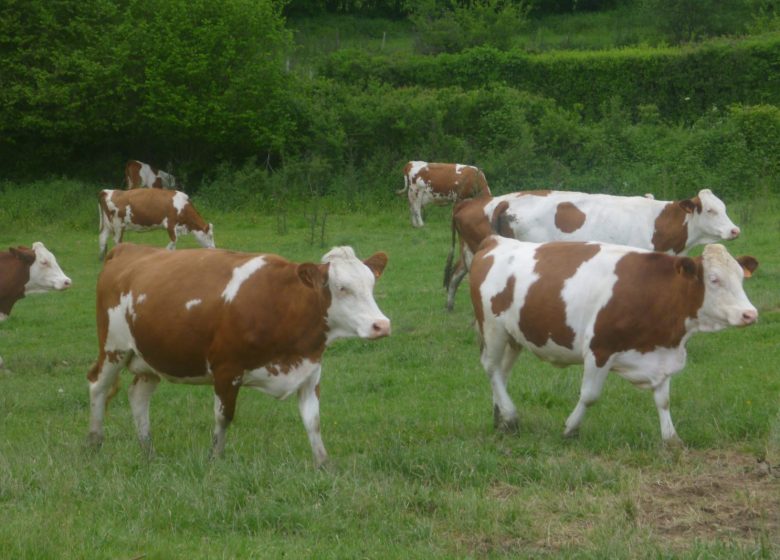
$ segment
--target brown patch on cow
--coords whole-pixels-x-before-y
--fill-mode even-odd
[[[488,238],[482,242],[476,255],[475,255],[469,275],[471,297],[476,319],[480,332],[482,332],[484,321],[484,312],[480,290],[495,259],[487,253],[496,247],[497,243],[495,239]]]
[[[693,259],[656,253],[628,253],[617,262],[615,269],[616,280],[611,298],[605,307],[597,315],[591,347],[599,367],[605,365],[610,356],[618,352],[633,350],[643,353],[652,351],[659,347],[672,348],[679,346],[686,332],[685,321],[696,316],[703,302],[704,292],[701,257]]]
[[[315,394],[318,400],[320,400],[320,383],[317,383],[316,387],[315,385]]]
[[[417,175],[411,177],[411,182],[415,183],[419,179],[429,186],[434,197],[441,197],[453,200],[461,200],[469,198],[491,196],[490,190],[483,172],[474,166],[448,163],[429,163],[418,171]],[[412,166],[408,163],[404,173],[408,174],[407,169]]]
[[[586,219],[586,214],[581,211],[577,206],[570,202],[563,202],[558,204],[555,216],[555,224],[558,229],[565,233],[572,233],[582,227]]]
[[[671,251],[678,254],[684,251],[688,240],[688,233],[685,221],[688,214],[695,208],[700,213],[702,208],[699,197],[688,200],[668,203],[656,219],[652,242],[654,250],[664,252]]]
[[[491,219],[491,229],[496,233],[504,237],[510,238],[514,238],[514,233],[509,223],[515,218],[506,213],[509,207],[508,201],[504,200],[497,205],[493,212]]]
[[[491,309],[494,315],[497,316],[504,312],[512,305],[515,285],[515,275],[510,275],[507,279],[507,283],[503,290],[491,298]]]
[[[535,253],[536,264],[533,271],[540,276],[529,288],[520,315],[519,327],[526,339],[537,347],[542,347],[550,340],[562,347],[573,348],[575,333],[566,323],[566,314],[565,303],[561,294],[565,281],[573,276],[581,265],[595,256],[601,249],[601,245],[580,243],[558,243],[545,244],[538,247]]]
[[[541,189],[543,190],[537,190],[521,191],[513,194],[515,197],[532,196],[544,197],[549,196],[552,192],[551,190],[547,190]]]
[[[265,368],[271,376],[286,375],[301,365],[303,361],[301,357],[291,357],[286,360],[267,365]]]
[[[0,252],[0,313],[9,315],[14,304],[24,297],[24,287],[29,280],[30,267],[35,260],[35,252],[29,248],[21,246],[15,248],[11,247],[8,252]]]

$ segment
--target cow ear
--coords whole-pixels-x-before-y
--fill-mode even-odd
[[[363,261],[365,265],[369,267],[377,279],[381,276],[386,266],[388,261],[388,257],[386,253],[382,252],[378,252],[373,255],[367,259]]]
[[[737,260],[743,270],[744,278],[750,278],[755,271],[759,265],[758,260],[751,256],[741,256],[737,258]]]
[[[678,257],[675,263],[675,269],[677,273],[690,278],[693,278],[697,275],[698,269],[696,262],[692,258],[688,257]]]
[[[697,205],[693,200],[689,199],[685,199],[678,202],[678,205],[687,213],[692,214],[697,209]]]
[[[323,287],[327,284],[328,276],[328,265],[318,265],[311,263],[303,263],[298,265],[297,270],[298,276],[305,285],[311,288],[316,289]]]
[[[35,260],[35,253],[29,249],[21,246],[17,248],[10,247],[9,249],[12,255],[24,262],[28,264],[32,264]]]

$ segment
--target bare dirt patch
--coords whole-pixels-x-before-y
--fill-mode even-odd
[[[688,548],[693,541],[725,541],[742,544],[764,541],[775,545],[780,544],[780,465],[771,466],[765,461],[760,461],[754,456],[733,451],[715,451],[693,452],[689,451],[683,453],[673,472],[643,473],[636,497],[636,524],[662,539],[665,545],[675,549]]]

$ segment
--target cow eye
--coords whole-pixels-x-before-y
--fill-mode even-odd
[[[719,285],[720,284],[720,280],[719,277],[713,274],[714,275],[710,275],[710,280],[711,284],[715,285]]]
[[[346,295],[346,294],[350,293],[350,291],[348,287],[342,285],[342,286],[339,287],[339,292]]]
[[[708,208],[707,213],[711,215],[716,215],[717,213],[718,212],[714,209],[709,209]]]
[[[40,261],[41,266],[45,266],[44,267],[49,265],[49,261],[44,259]]]

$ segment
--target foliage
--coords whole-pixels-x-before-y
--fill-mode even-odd
[[[650,21],[674,44],[701,39],[705,37],[720,35],[735,30],[734,21],[744,21],[749,7],[745,0],[643,0],[643,7]]]
[[[501,49],[508,49],[512,44],[513,38],[526,24],[528,9],[524,2],[507,0],[478,0],[461,5],[457,3],[445,3],[435,0],[424,0],[415,3],[409,18],[415,26],[418,35],[417,40],[418,50],[423,53],[455,52],[478,45],[486,45]]]

